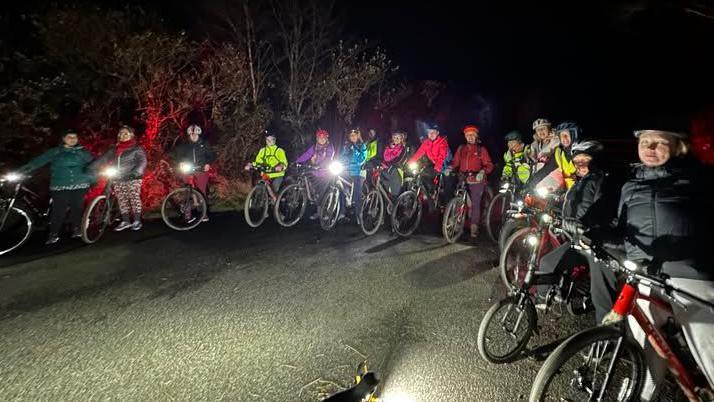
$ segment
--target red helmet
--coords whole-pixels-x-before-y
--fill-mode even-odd
[[[464,135],[465,134],[468,132],[473,132],[478,133],[480,132],[479,128],[475,125],[468,125],[463,128]]]
[[[318,129],[315,134],[317,138],[318,137],[329,137],[329,133],[326,130],[322,129]]]

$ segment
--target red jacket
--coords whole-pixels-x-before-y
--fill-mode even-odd
[[[494,165],[486,148],[480,144],[465,144],[458,147],[451,165],[452,170],[459,172],[477,172],[483,169],[488,176],[494,169]]]
[[[416,162],[425,154],[431,162],[434,163],[434,169],[440,173],[443,167],[443,165],[448,153],[448,144],[446,136],[439,136],[433,141],[427,138],[424,141],[414,155],[410,158],[408,162]]]

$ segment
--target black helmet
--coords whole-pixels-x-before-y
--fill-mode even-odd
[[[561,131],[569,131],[571,138],[571,143],[577,143],[579,135],[581,131],[580,127],[574,122],[564,122],[556,125],[555,132],[557,136]]]
[[[439,131],[440,130],[439,126],[436,122],[432,121],[427,123],[427,128],[430,130],[435,130]]]
[[[508,142],[514,140],[518,141],[523,142],[522,136],[519,131],[515,130],[513,130],[506,134],[504,138],[506,142]]]
[[[266,138],[271,137],[275,139],[277,139],[276,135],[272,132],[268,130],[264,130],[264,137]]]
[[[584,141],[573,144],[571,148],[571,156],[574,157],[579,154],[586,154],[592,156],[596,154],[604,148],[600,142],[592,140],[587,140],[589,141]]]

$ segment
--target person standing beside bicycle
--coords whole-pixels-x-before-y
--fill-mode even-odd
[[[466,141],[466,144],[460,145],[455,153],[451,165],[443,172],[447,177],[452,171],[464,175],[463,179],[468,185],[471,202],[470,227],[470,233],[472,238],[478,237],[481,211],[481,199],[484,191],[488,183],[488,175],[494,170],[494,166],[490,157],[488,150],[483,146],[479,140],[479,130],[477,126],[473,125],[467,125],[463,130]],[[448,188],[455,188],[453,185]]]
[[[359,211],[361,206],[362,186],[365,178],[364,165],[366,159],[367,149],[362,139],[360,129],[351,129],[347,138],[348,142],[344,145],[339,159],[345,164],[345,171],[349,176],[353,184],[352,194],[354,211]],[[344,218],[345,214],[344,208],[345,204],[344,198],[341,203],[341,209],[338,220]],[[355,216],[360,216],[356,212]]]
[[[428,191],[432,192],[434,188],[436,179],[441,173],[447,165],[447,158],[450,152],[447,138],[440,135],[439,126],[435,123],[429,123],[427,131],[427,137],[423,141],[413,156],[409,159],[408,164],[420,162],[427,163],[429,166],[423,166],[422,175],[424,179],[424,184]],[[435,209],[437,200],[432,200],[429,204],[430,209]]]
[[[142,229],[142,211],[141,190],[144,173],[147,165],[147,159],[144,149],[136,141],[134,128],[124,125],[119,131],[117,144],[109,149],[106,153],[93,162],[90,167],[94,171],[105,165],[113,166],[118,171],[113,183],[113,189],[118,202],[122,220],[114,230],[121,231],[130,228],[135,231]]]
[[[188,141],[185,141],[178,145],[174,153],[174,159],[176,163],[190,163],[196,170],[183,177],[186,182],[192,182],[195,187],[204,197],[208,209],[208,189],[211,164],[215,159],[215,154],[208,143],[201,137],[202,131],[201,127],[197,125],[190,125],[187,129]],[[203,219],[203,221],[209,221],[208,214]]]
[[[284,178],[288,163],[285,151],[276,144],[277,140],[275,135],[266,130],[265,135],[265,140],[266,146],[260,149],[253,162],[249,162],[246,166],[246,170],[260,166],[266,167],[268,170],[266,173],[271,180],[271,186],[274,192],[278,192]]]
[[[403,173],[401,169],[405,162],[409,153],[409,148],[406,142],[407,133],[403,130],[396,130],[392,135],[392,143],[384,149],[382,160],[382,164],[386,168],[382,173],[382,178],[385,182],[387,188],[394,197],[398,196],[402,187]]]
[[[67,130],[62,137],[62,144],[47,151],[41,155],[32,159],[18,170],[21,175],[29,174],[33,171],[49,164],[51,173],[50,182],[50,193],[52,200],[52,204],[47,245],[56,243],[59,239],[59,233],[69,210],[69,222],[72,228],[72,238],[81,238],[81,230],[80,223],[83,211],[84,198],[94,179],[85,171],[94,157],[79,142],[77,130]]]

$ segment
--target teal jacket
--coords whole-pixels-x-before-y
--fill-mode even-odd
[[[23,173],[29,173],[50,163],[51,178],[50,179],[50,190],[54,191],[63,190],[69,190],[87,188],[95,181],[94,177],[86,172],[87,165],[92,161],[93,157],[84,147],[79,145],[71,148],[67,148],[61,145],[47,151],[41,155],[32,159],[26,164],[19,169]]]

